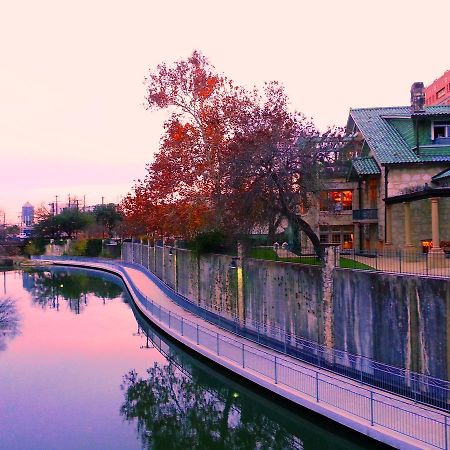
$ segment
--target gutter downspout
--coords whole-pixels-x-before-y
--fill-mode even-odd
[[[387,207],[386,200],[388,197],[388,180],[389,168],[385,164],[384,169],[385,167],[384,180],[385,199],[384,204],[384,241],[386,244],[387,236]]]
[[[358,176],[358,208],[361,212],[362,208],[362,187],[361,176]],[[359,250],[362,251],[363,249],[363,239],[362,232],[363,226],[361,222],[358,223],[359,231]]]

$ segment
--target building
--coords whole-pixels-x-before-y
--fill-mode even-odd
[[[353,160],[349,180],[357,181],[357,199],[354,203],[353,216],[359,249],[367,250],[380,250],[384,248],[419,250],[430,247],[436,251],[440,248],[442,241],[450,241],[450,229],[448,222],[450,215],[450,191],[448,184],[450,177],[450,106],[423,106],[423,85],[414,83],[412,91],[412,105],[408,107],[397,107],[358,109],[351,109],[347,127],[349,133],[361,133],[364,142],[361,148],[361,154]]]
[[[26,202],[22,207],[22,211],[21,218],[22,224],[27,227],[31,226],[34,222],[34,207],[28,202]]]
[[[351,139],[347,169],[325,178],[323,190],[303,217],[312,226],[322,242],[340,244],[342,249],[353,249],[371,252],[387,250],[401,250],[443,252],[441,247],[450,245],[450,185],[450,105],[426,106],[423,83],[414,83],[412,90],[412,106],[351,109],[347,125],[347,134]]]
[[[450,70],[447,70],[441,77],[437,79],[429,86],[425,90],[425,102],[426,106],[437,105],[450,105]]]

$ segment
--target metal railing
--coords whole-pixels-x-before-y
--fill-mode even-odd
[[[378,209],[354,209],[352,215],[353,221],[373,220],[377,220],[378,218]]]
[[[450,254],[443,251],[440,253],[412,251],[398,250],[385,250],[381,251],[373,250],[340,249],[340,267],[358,270],[378,271],[385,272],[425,276],[442,277],[450,277]]]
[[[366,421],[371,425],[391,430],[436,448],[448,450],[448,415],[414,405],[376,391],[364,388],[316,370],[306,368],[289,360],[207,328],[181,316],[157,304],[138,291],[139,300],[156,321],[163,324],[180,336],[186,338],[195,345],[204,349],[247,370],[263,376],[275,385],[284,386],[306,396],[316,403],[324,403]]]
[[[450,382],[445,380],[405,369],[380,362],[368,357],[354,354],[341,350],[330,348],[287,331],[282,327],[247,318],[242,321],[234,312],[225,312],[203,303],[201,305],[178,293],[164,283],[159,273],[152,273],[157,277],[162,287],[173,301],[205,320],[254,342],[269,347],[305,362],[325,369],[337,374],[346,376],[365,384],[379,388],[418,402],[438,407],[450,411]],[[145,259],[141,265],[141,253],[138,249],[139,244],[134,244],[134,252],[128,252],[124,257],[133,257],[134,263],[152,272]]]
[[[73,257],[42,257],[42,259],[59,260],[72,260],[89,263],[97,261],[120,270],[127,279],[133,285],[135,294],[148,312],[155,320],[167,325],[169,329],[188,339],[195,345],[204,348],[222,358],[242,366],[242,368],[262,375],[276,385],[284,386],[306,396],[317,403],[324,403],[364,420],[369,424],[391,430],[439,449],[449,449],[448,434],[449,418],[447,414],[425,408],[362,386],[311,368],[305,367],[285,358],[218,332],[183,317],[163,307],[147,297],[135,287],[133,282],[120,264],[115,264],[109,260]]]
[[[418,251],[414,250],[409,251],[403,250],[359,250],[347,248],[336,243],[336,251],[340,252],[336,260],[336,267],[343,269],[371,271],[384,272],[444,278],[450,278],[450,252],[446,249],[439,253]],[[309,265],[314,264],[320,265],[320,261],[316,257],[316,252],[312,246],[309,245],[301,247],[298,254],[294,254],[288,250],[277,250],[275,260],[292,262]],[[272,247],[258,247],[261,249],[272,249]]]
[[[173,301],[187,310],[205,320],[237,335],[295,358],[301,361],[327,370],[333,373],[346,376],[366,385],[376,387],[412,400],[446,410],[450,410],[450,382],[445,380],[382,363],[365,356],[358,355],[336,349],[332,349],[289,332],[281,327],[270,324],[265,324],[253,319],[242,320],[232,312],[224,312],[204,304],[200,306],[196,303],[176,292],[157,277],[160,286]],[[43,259],[66,259],[80,261],[92,262],[93,258],[73,257],[43,257]],[[107,259],[103,260],[96,258],[95,261],[114,265],[115,269],[120,269],[123,275],[132,282],[121,266]],[[147,263],[144,258],[144,265],[139,262],[125,264],[135,266],[150,270],[146,265]],[[140,261],[142,253],[135,251],[134,256]]]

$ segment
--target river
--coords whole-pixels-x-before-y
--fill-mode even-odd
[[[136,311],[120,279],[113,275],[91,270],[48,267],[42,269],[0,272],[0,449],[60,450],[65,449],[150,449],[159,450],[182,449],[264,449],[351,450],[377,448],[375,443],[316,415],[273,400],[196,357],[161,335]]]

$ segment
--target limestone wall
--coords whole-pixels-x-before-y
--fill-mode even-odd
[[[389,170],[388,181],[388,193],[389,197],[402,194],[404,189],[419,186],[424,186],[426,183],[431,184],[431,178],[439,172],[445,169],[449,165],[445,164],[439,165],[421,165],[413,166],[409,165],[405,168],[392,168]]]
[[[370,357],[382,362],[441,378],[448,378],[450,374],[449,320],[450,296],[450,280],[338,269],[334,270],[332,287],[331,308],[324,308],[324,278],[320,267],[272,261],[245,259],[243,265],[243,289],[245,321],[250,328],[255,321],[260,322],[261,330],[279,327],[302,337],[321,343],[332,342],[335,348]],[[231,316],[236,312],[238,291],[237,270],[230,268],[231,257],[223,255],[204,255],[199,260],[188,251],[176,249],[176,258],[166,255],[165,281],[174,287],[174,265],[176,261],[177,291],[201,305]],[[157,269],[161,267],[162,249],[157,249]],[[163,273],[158,269],[157,274]]]

